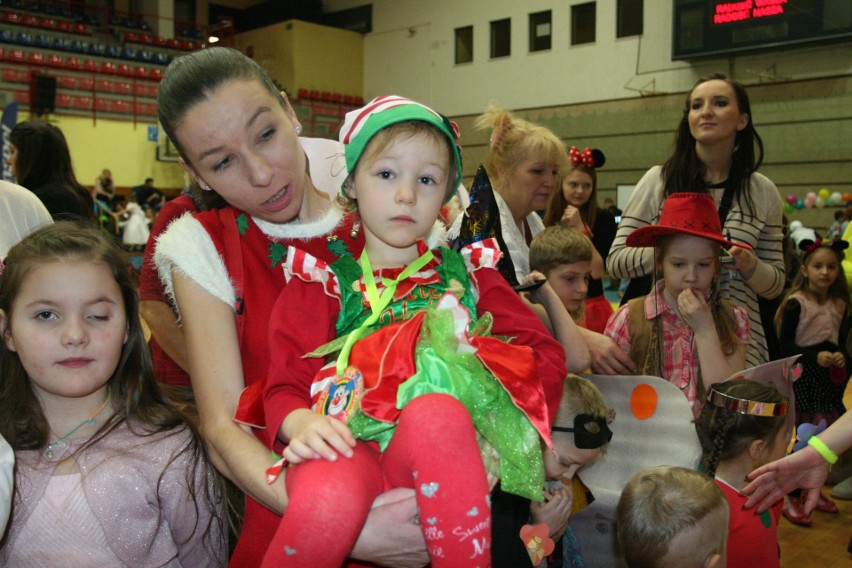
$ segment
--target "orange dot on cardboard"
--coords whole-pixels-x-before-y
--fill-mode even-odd
[[[658,401],[658,395],[656,391],[652,386],[643,383],[636,386],[632,393],[630,401],[630,407],[634,417],[640,420],[646,419],[652,416],[656,409]]]

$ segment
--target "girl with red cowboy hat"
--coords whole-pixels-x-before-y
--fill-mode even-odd
[[[659,376],[678,386],[691,403],[695,416],[699,413],[706,392],[712,384],[723,380],[744,368],[746,346],[749,340],[749,321],[745,309],[720,298],[718,284],[725,251],[732,246],[751,248],[747,244],[734,242],[724,236],[713,198],[707,194],[679,193],[668,196],[663,204],[658,223],[636,229],[627,237],[627,247],[655,247],[655,264],[659,277],[650,294],[633,299],[619,309],[609,321],[604,332],[635,360],[639,374]]]

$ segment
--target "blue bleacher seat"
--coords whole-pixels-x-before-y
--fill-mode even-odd
[[[109,45],[105,47],[103,54],[106,57],[116,58],[120,56],[120,53],[117,47],[113,45]]]
[[[22,45],[33,45],[34,41],[30,33],[24,32],[19,32],[16,37],[16,42]]]
[[[136,59],[137,52],[133,49],[128,47],[124,47],[121,51],[119,55],[122,59],[132,60]]]
[[[36,35],[33,42],[36,47],[44,48],[48,48],[52,47],[52,43],[51,38],[43,35]]]
[[[152,52],[145,50],[139,50],[136,54],[136,60],[139,61],[148,63],[153,61],[154,57]]]
[[[79,40],[73,40],[70,44],[69,50],[76,53],[86,53],[86,44]]]
[[[102,44],[95,42],[90,42],[87,47],[87,53],[91,55],[103,56],[106,47]]]

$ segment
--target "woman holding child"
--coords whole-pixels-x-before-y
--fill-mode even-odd
[[[297,240],[299,247],[330,263],[344,253],[359,254],[363,243],[357,228],[343,222],[343,211],[331,204],[347,173],[336,161],[344,154],[337,142],[299,139],[301,127],[288,101],[281,95],[267,74],[253,61],[234,50],[214,47],[179,58],[169,66],[161,83],[158,98],[159,120],[181,154],[181,163],[203,190],[217,193],[220,198],[219,208],[176,221],[159,239],[155,259],[180,312],[186,337],[193,388],[211,457],[216,467],[247,494],[244,523],[231,566],[258,566],[287,503],[283,479],[268,485],[264,473],[273,463],[265,430],[249,433],[233,420],[241,390],[265,378],[269,362],[267,327],[272,307],[285,282],[281,264],[287,245]],[[352,555],[383,564],[396,566],[423,565],[427,559],[423,538],[417,526],[409,521],[415,514],[413,492],[384,497],[386,506],[374,508]]]
[[[638,228],[658,222],[662,201],[671,194],[684,191],[706,193],[712,196],[722,218],[725,238],[748,244],[753,250],[733,245],[725,256],[726,264],[720,283],[721,296],[743,306],[748,312],[752,336],[746,352],[746,366],[751,367],[770,360],[767,333],[772,330],[763,326],[758,298],[775,298],[783,291],[785,271],[782,250],[782,210],[780,196],[773,182],[756,171],[762,162],[762,142],[754,127],[748,95],[742,86],[721,74],[701,79],[689,92],[675,139],[675,152],[664,165],[651,168],[640,181],[625,208],[607,263],[608,272],[615,278],[637,278],[652,274],[655,265],[653,247],[628,248],[626,244],[628,236]],[[625,300],[636,295],[628,293]]]

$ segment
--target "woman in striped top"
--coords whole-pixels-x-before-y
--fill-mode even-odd
[[[752,338],[746,353],[746,366],[751,367],[768,361],[770,357],[768,342],[775,341],[770,322],[768,328],[762,324],[758,297],[772,299],[780,295],[784,287],[785,271],[782,250],[782,203],[777,188],[771,180],[756,171],[762,162],[763,146],[751,119],[750,103],[745,89],[736,82],[718,74],[699,80],[689,93],[675,140],[675,151],[664,165],[651,168],[638,183],[625,209],[607,261],[607,269],[614,278],[637,278],[651,274],[654,267],[653,248],[627,248],[625,242],[629,234],[639,227],[657,223],[665,196],[681,191],[704,192],[713,196],[722,218],[725,237],[751,245],[753,252],[739,247],[731,247],[720,283],[721,296],[745,308],[749,316]]]

